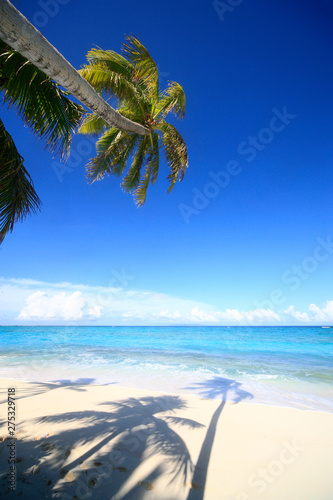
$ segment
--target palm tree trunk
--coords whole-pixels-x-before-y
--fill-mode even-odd
[[[118,113],[107,103],[102,98],[62,55],[52,46],[30,22],[7,0],[0,0],[0,38],[32,63],[69,92],[92,111],[104,119],[110,125],[126,131],[133,132],[143,135],[148,135],[149,131],[145,127],[122,116]]]

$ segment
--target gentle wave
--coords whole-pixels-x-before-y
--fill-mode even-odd
[[[285,328],[253,327],[225,328],[207,327],[203,328],[193,327],[118,327],[114,328],[100,327],[0,327],[0,377],[45,381],[64,380],[78,383],[87,380],[97,383],[112,383],[171,392],[189,392],[210,397],[221,397],[257,403],[273,404],[318,410],[333,411],[333,329],[289,327]]]

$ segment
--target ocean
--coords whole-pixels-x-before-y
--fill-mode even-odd
[[[66,384],[112,384],[178,394],[189,393],[206,398],[221,398],[233,403],[241,402],[273,405],[320,411],[333,412],[333,328],[309,327],[151,327],[34,326],[0,327],[0,377],[42,382],[54,382]]]

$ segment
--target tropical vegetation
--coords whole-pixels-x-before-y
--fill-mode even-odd
[[[15,50],[0,40],[0,101],[16,111],[22,118],[25,124],[40,138],[44,139],[47,148],[63,157],[68,155],[71,142],[72,133],[76,130],[82,120],[84,109],[79,105],[72,102],[68,97],[68,92],[63,91],[54,81]],[[24,160],[18,151],[13,139],[0,119],[0,245],[8,232],[12,231],[15,223],[27,215],[40,209],[41,202],[34,188],[33,182],[24,165]]]
[[[177,180],[182,180],[188,165],[187,149],[183,138],[174,126],[164,119],[170,112],[182,119],[185,114],[186,100],[184,90],[177,82],[171,81],[163,91],[159,86],[159,78],[157,66],[147,50],[135,36],[127,36],[122,47],[122,53],[96,48],[91,49],[87,55],[88,63],[79,72],[99,94],[106,98],[117,97],[117,111],[122,115],[148,128],[150,134],[144,136],[112,127],[96,113],[91,113],[85,117],[79,129],[79,133],[97,137],[95,157],[91,159],[87,166],[87,177],[92,182],[102,179],[107,174],[123,176],[121,186],[125,191],[133,193],[136,204],[141,207],[146,200],[147,190],[150,183],[155,183],[159,170],[160,150],[162,150],[169,169],[168,179],[169,183],[168,193],[172,190]]]
[[[127,36],[120,54],[110,50],[92,49],[87,54],[88,63],[80,71],[81,77],[74,71],[79,79],[83,77],[90,85],[92,102],[95,96],[102,100],[112,97],[117,98],[117,113],[103,101],[115,116],[116,122],[126,119],[125,130],[114,125],[114,121],[94,112],[87,115],[83,107],[72,102],[68,97],[69,93],[44,72],[6,43],[0,39],[0,102],[15,110],[35,135],[44,140],[48,149],[64,158],[69,154],[72,134],[78,127],[80,133],[97,137],[96,155],[87,166],[87,176],[92,183],[108,174],[123,176],[121,185],[125,191],[132,192],[138,207],[145,203],[149,183],[155,183],[159,172],[160,154],[162,149],[168,168],[169,193],[178,179],[182,181],[188,164],[187,148],[183,138],[174,126],[164,119],[170,112],[182,119],[185,114],[186,99],[183,88],[176,82],[170,82],[164,90],[160,90],[157,66],[147,50],[135,36]],[[41,202],[34,188],[32,179],[24,165],[24,160],[0,118],[0,245],[8,232],[12,231],[15,223],[40,209]]]

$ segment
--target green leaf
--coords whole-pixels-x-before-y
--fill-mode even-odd
[[[102,179],[106,174],[112,174],[121,175],[125,168],[131,154],[139,137],[139,134],[132,134],[113,128],[106,131],[96,144],[97,152],[97,156],[91,160],[87,166],[87,173],[88,179],[92,182]]]
[[[92,113],[85,117],[81,125],[78,130],[78,133],[85,135],[88,135],[92,137],[96,137],[103,133],[103,132],[109,128],[108,123],[104,119],[97,115]]]
[[[96,150],[97,154],[96,157],[90,160],[86,168],[88,180],[92,183],[97,180],[101,180],[107,174],[112,174],[112,163],[114,155],[116,152],[117,144],[117,140],[122,136],[122,132],[116,128],[112,127],[103,134],[101,138],[97,141],[96,146]]]
[[[129,192],[138,187],[140,181],[141,169],[150,144],[150,137],[144,136],[140,141],[138,147],[133,159],[131,166],[121,185],[125,191]]]
[[[179,118],[183,118],[185,114],[186,100],[183,88],[176,82],[170,82],[164,92],[159,92],[158,73],[156,64],[147,50],[135,36],[127,36],[122,48],[123,55],[100,49],[93,49],[88,52],[88,63],[80,72],[99,93],[118,98],[117,111],[125,117],[144,125],[150,130],[150,136],[143,137],[130,133],[121,133],[113,128],[104,130],[109,126],[92,115],[86,117],[79,132],[95,135],[103,134],[96,144],[96,157],[91,160],[87,167],[88,178],[93,182],[107,174],[121,175],[125,171],[127,164],[132,162],[120,185],[125,191],[133,193],[136,204],[141,207],[145,202],[149,184],[157,181],[160,159],[159,148],[162,147],[169,170],[168,179],[170,183],[169,193],[178,179],[182,180],[188,165],[187,150],[184,140],[174,126],[167,123],[164,118],[169,113],[173,113]]]
[[[182,181],[186,170],[188,166],[188,158],[186,144],[182,137],[174,126],[163,121],[161,125],[162,135],[162,143],[164,150],[166,160],[169,166],[170,172],[168,178],[170,185],[168,189],[169,194],[172,190],[178,178]]]
[[[12,231],[15,223],[24,219],[28,214],[33,213],[40,209],[41,202],[34,189],[32,180],[25,168],[23,164],[23,159],[18,152],[12,138],[5,128],[2,121],[0,119],[0,142],[2,146],[0,153],[0,244],[2,243],[7,233]]]
[[[137,72],[137,78],[144,80],[148,87],[153,98],[158,98],[159,86],[158,70],[155,62],[150,55],[148,51],[136,37],[128,35],[122,47],[122,51],[127,58],[134,66]]]
[[[10,107],[14,107],[24,120],[25,124],[29,126],[36,135],[46,141],[46,145],[52,152],[64,155],[68,154],[72,135],[76,128],[80,123],[85,112],[81,106],[70,101],[67,97],[68,93],[60,90],[59,86],[17,52],[0,40],[0,90],[4,91],[3,100]]]
[[[94,67],[98,67],[102,68],[107,72],[115,72],[121,74],[129,80],[134,76],[134,70],[132,64],[125,58],[119,54],[113,51],[109,50],[104,50],[99,48],[89,50],[86,57],[89,63],[89,65],[84,68]]]
[[[156,180],[158,174],[159,162],[159,140],[158,135],[155,131],[152,136],[152,140],[148,151],[146,168],[138,186],[134,192],[134,198],[137,206],[141,206],[145,203],[146,199],[149,182],[154,183]]]
[[[160,115],[164,117],[171,112],[175,114],[177,118],[183,119],[185,115],[186,101],[185,94],[183,88],[176,82],[170,82],[167,88],[163,93],[158,105],[156,108],[156,116]]]

